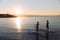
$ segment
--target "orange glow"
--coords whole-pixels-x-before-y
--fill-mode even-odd
[[[14,12],[16,16],[18,16],[22,14],[22,10],[16,9],[14,9]]]
[[[16,15],[17,14],[21,14],[21,11],[19,10],[15,10]]]

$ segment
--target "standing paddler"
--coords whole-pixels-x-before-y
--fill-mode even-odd
[[[39,22],[37,22],[36,27],[36,40],[39,40]]]
[[[47,19],[46,28],[46,40],[50,39],[49,38],[49,21]]]

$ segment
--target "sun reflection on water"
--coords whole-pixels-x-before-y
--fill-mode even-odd
[[[17,32],[21,32],[21,19],[22,18],[18,17],[16,19],[16,24]]]

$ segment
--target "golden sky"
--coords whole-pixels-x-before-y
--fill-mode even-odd
[[[2,0],[0,1],[0,13],[9,13],[9,14],[13,14],[13,15],[18,14],[18,12],[19,12],[19,14],[21,15],[21,14],[29,14],[29,15],[60,15],[60,1],[59,0]],[[17,10],[17,13],[16,13],[16,10]],[[19,12],[20,11],[20,12]]]

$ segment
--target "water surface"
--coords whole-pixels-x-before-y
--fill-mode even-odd
[[[54,40],[52,39],[57,40],[58,39],[59,40],[60,36],[60,17],[17,17],[15,18],[0,18],[0,36],[3,38],[0,40],[4,40],[3,37],[8,37],[8,39],[6,39],[6,40],[10,39],[9,40],[15,39],[13,40],[21,40],[19,39],[24,40],[25,40],[29,39],[27,40],[31,40],[35,39],[35,36],[31,34],[28,34],[29,31],[32,32],[32,30],[35,30],[36,22],[38,21],[40,23],[39,28],[42,29],[46,29],[46,21],[49,20],[49,30],[53,31],[54,32],[56,33],[51,33],[50,36],[50,40]],[[45,37],[40,37],[40,39],[43,39]],[[28,35],[25,37],[26,33]],[[52,35],[53,37],[54,38],[51,37]],[[26,38],[27,36],[28,38],[27,39]],[[53,36],[53,34],[54,34],[54,35]],[[45,36],[45,35],[44,34],[44,36]]]

